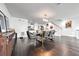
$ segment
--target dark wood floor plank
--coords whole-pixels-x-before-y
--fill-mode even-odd
[[[61,36],[61,40],[59,37],[55,37],[54,41],[46,41],[44,42],[44,46],[42,47],[39,43],[36,47],[34,44],[36,42],[30,41],[26,38],[24,39],[18,39],[17,42],[14,52],[14,54],[12,55],[17,56],[79,56],[79,40],[73,37],[67,37],[63,36],[62,38]]]

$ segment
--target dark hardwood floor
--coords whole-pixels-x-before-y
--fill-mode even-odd
[[[33,44],[36,42],[32,41],[31,41],[25,38],[23,39],[17,39],[17,42],[14,50],[13,51],[12,56],[79,56],[79,40],[73,37],[68,37],[65,36],[61,37],[55,37],[54,41],[47,40],[45,41],[44,42],[42,47],[41,44],[35,44],[37,45]]]

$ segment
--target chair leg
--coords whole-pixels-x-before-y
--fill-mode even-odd
[[[52,41],[53,41],[53,39],[49,39]]]

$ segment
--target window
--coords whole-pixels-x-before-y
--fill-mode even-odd
[[[9,28],[9,20],[8,20],[8,17],[6,17],[3,13],[2,11],[0,11],[0,27],[1,27],[1,31],[7,31],[7,29]],[[5,16],[5,17],[4,17]]]
[[[1,29],[5,29],[5,20],[4,22],[3,17],[4,16],[0,15],[0,23]]]

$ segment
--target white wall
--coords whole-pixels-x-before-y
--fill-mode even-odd
[[[10,28],[16,29],[15,30],[17,33],[19,38],[21,36],[21,32],[24,32],[25,33],[24,37],[28,37],[27,36],[26,32],[28,28],[28,20],[26,19],[19,18],[13,17],[12,16],[10,21],[9,21],[11,25],[10,24]]]
[[[6,4],[0,3],[0,10],[8,17],[10,17],[11,16],[8,10],[5,5]]]
[[[76,36],[76,31],[79,27],[79,18],[72,18],[72,28],[65,28],[65,20],[60,23],[59,25],[61,25],[62,29],[62,36],[67,36],[76,37],[77,35]]]
[[[20,32],[24,32],[22,31],[26,32],[28,24],[28,20],[26,19],[20,19],[24,22],[19,21],[20,18],[12,17],[5,5],[6,4],[0,3],[0,9],[9,19],[9,21],[10,27],[15,29],[18,34],[18,36],[20,36]],[[64,25],[65,25],[64,23],[63,25],[61,24],[65,22],[61,22],[60,24],[56,23],[62,27],[62,36],[76,36],[76,30],[78,30],[79,28],[79,16],[78,18],[76,17],[77,18],[72,18],[73,22],[72,24],[72,28],[70,29],[66,29]],[[55,34],[58,35],[61,33],[58,29],[57,31],[59,31]]]
[[[22,35],[20,35],[21,32],[25,32],[25,35],[23,36],[27,37],[26,30],[27,32],[28,20],[20,18],[12,17],[5,5],[6,4],[0,3],[0,10],[9,18],[9,22],[10,28],[15,29],[15,30],[18,34],[18,37]],[[19,22],[19,20],[20,20],[20,21]]]
[[[0,3],[0,10],[10,19],[11,16],[8,10],[5,5],[6,4]],[[2,31],[5,31],[5,29],[2,29]],[[5,25],[4,24],[4,26],[5,26]]]
[[[56,34],[58,37],[61,33],[62,36],[67,36],[76,37],[76,31],[79,27],[79,16],[78,18],[74,17],[76,18],[72,17],[72,28],[65,28],[65,24],[66,18],[62,18],[62,21],[57,21],[59,22],[54,21],[54,23],[61,27],[63,29],[60,29],[56,27],[54,28],[57,30]]]

